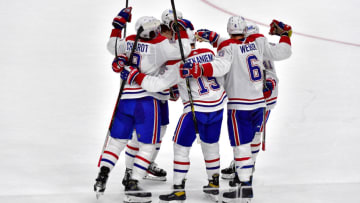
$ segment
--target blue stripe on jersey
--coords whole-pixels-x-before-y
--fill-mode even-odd
[[[174,172],[185,173],[189,172],[187,171],[189,170],[184,170],[174,169]]]
[[[134,158],[135,156],[127,152],[124,153],[129,156]]]
[[[115,163],[107,159],[102,158],[101,161],[103,161],[111,164],[111,165],[115,166]]]
[[[157,92],[157,94],[166,95],[170,95],[170,93]]]
[[[253,168],[255,166],[253,165],[246,165],[244,166],[243,166],[239,169],[244,169]],[[240,168],[238,166],[235,168]]]
[[[221,168],[219,167],[221,166],[217,166],[215,167],[207,167],[206,170],[213,170]]]
[[[134,163],[134,167],[135,166],[143,170],[147,171],[147,168],[144,167],[136,163]]]
[[[143,91],[135,92],[125,92],[122,94],[138,94],[146,92],[144,89]]]
[[[194,102],[194,106],[205,107],[215,107],[221,105],[224,101],[226,97],[227,99],[227,95],[225,95],[223,99],[222,98],[221,102],[213,105],[203,105],[195,103]],[[188,104],[183,108],[186,108],[190,106],[190,104]]]
[[[256,150],[258,151],[252,151],[253,155],[255,153],[257,153],[261,150]]]
[[[269,103],[266,104],[268,105],[272,105],[276,103],[276,101]]]

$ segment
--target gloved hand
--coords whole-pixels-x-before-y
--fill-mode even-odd
[[[132,12],[132,7],[128,7],[121,10],[118,15],[114,18],[112,24],[115,29],[121,29],[125,26],[127,22],[131,22],[131,16],[132,18],[131,10]]]
[[[122,54],[118,55],[120,56],[115,57],[115,58],[112,63],[112,67],[113,71],[118,73],[122,71],[127,63],[128,59],[126,55]]]
[[[178,27],[180,31],[183,31],[187,29],[188,28],[194,30],[194,28],[192,24],[189,20],[183,19],[179,19],[177,20],[178,24]],[[170,23],[170,27],[174,33],[175,31],[176,33],[175,25],[174,21],[171,21]]]
[[[185,63],[180,65],[180,76],[183,78],[190,78],[192,77],[196,79],[201,76],[202,76],[203,72],[202,65],[198,63],[188,62]]]
[[[174,85],[174,86],[170,88],[170,100],[173,101],[177,101],[179,99],[180,93],[179,95],[179,90],[177,85]]]
[[[201,42],[206,41],[213,45],[216,44],[219,38],[219,36],[216,32],[205,29],[200,29],[196,31],[195,36],[198,39],[196,40]]]
[[[266,79],[266,84],[263,90],[263,94],[265,98],[266,99],[270,97],[276,85],[276,81],[272,79]]]
[[[284,24],[283,22],[275,20],[273,20],[270,25],[270,29],[269,34],[272,35],[276,35],[281,36],[285,35],[289,37],[291,37],[292,33],[292,29],[290,25]]]

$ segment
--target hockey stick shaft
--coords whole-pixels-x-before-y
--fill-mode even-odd
[[[266,123],[267,115],[266,117],[267,112],[266,103],[266,98],[264,98],[265,100],[265,107],[263,111],[263,126],[262,143],[262,150],[265,151],[266,141]],[[265,90],[266,86],[266,70],[263,70],[263,87]]]
[[[197,138],[197,142],[200,143],[199,133],[198,129],[196,116],[195,113],[193,101],[191,92],[190,83],[188,78],[186,78],[186,84],[188,95],[192,113],[195,130]],[[185,63],[185,59],[184,52],[181,39],[180,32],[178,26],[177,16],[176,11],[174,0],[171,0],[171,3],[174,16],[174,22],[176,33],[178,37],[178,39],[180,50],[181,58],[184,63]]]

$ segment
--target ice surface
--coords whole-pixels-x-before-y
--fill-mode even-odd
[[[109,180],[106,193],[100,200],[96,200],[92,187],[98,171],[97,164],[119,88],[119,76],[113,73],[110,67],[112,57],[105,48],[110,33],[112,18],[125,6],[125,1],[98,1],[80,0],[74,1],[16,0],[12,1],[0,1],[0,143],[1,160],[0,177],[0,202],[8,203],[77,202],[121,202],[123,194],[121,180],[125,169],[123,153]],[[208,1],[223,9],[223,12],[212,7],[199,0],[176,1],[176,7],[183,12],[184,17],[192,21],[196,29],[206,28],[218,31],[222,36],[226,36],[227,11],[266,24],[270,23],[272,19],[279,19],[291,24],[295,33],[292,38],[293,54],[289,60],[277,62],[276,66],[280,81],[280,93],[277,107],[272,113],[267,128],[267,152],[261,152],[258,159],[254,183],[255,203],[321,202],[360,202],[360,168],[358,144],[360,140],[360,122],[359,65],[360,47],[347,45],[306,37],[300,34],[307,34],[360,45],[360,15],[358,11],[360,1],[353,0],[335,1],[287,1],[283,0],[231,1]],[[146,182],[144,188],[152,189],[155,203],[159,194],[170,191],[172,183],[172,134],[182,110],[182,102],[170,103],[170,123],[157,162],[168,171],[168,181],[164,183]],[[195,143],[191,153],[191,166],[187,183],[189,203],[208,202],[199,191],[206,182],[205,170],[200,146]],[[129,25],[128,34],[133,33],[136,19],[144,15],[152,15],[159,18],[163,10],[171,7],[170,1],[160,0],[155,1],[137,0],[128,2],[133,8],[133,22]],[[221,166],[225,168],[233,157],[227,136],[226,127],[224,122],[221,140]],[[268,27],[260,26],[260,32],[267,34]],[[227,189],[226,181],[221,181],[222,191]],[[270,41],[276,42],[278,38],[268,36]],[[201,46],[210,47],[205,44],[197,44]]]

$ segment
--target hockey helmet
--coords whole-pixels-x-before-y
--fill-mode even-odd
[[[227,30],[228,34],[232,35],[233,34],[246,34],[247,26],[245,19],[241,16],[233,16],[229,18],[227,26]]]
[[[135,29],[137,32],[141,25],[142,26],[144,30],[140,33],[140,37],[143,38],[148,39],[152,39],[156,37],[160,32],[160,21],[154,17],[150,16],[142,16],[144,17],[140,17],[136,22],[135,27]]]
[[[257,24],[253,23],[248,21],[247,24],[247,31],[246,35],[248,36],[252,34],[256,34],[259,33],[259,28]]]
[[[163,24],[167,26],[168,27],[170,27],[170,22],[174,20],[174,14],[172,9],[168,9],[164,10],[161,17],[162,23]],[[183,17],[182,12],[181,12],[178,10],[176,10],[177,17],[178,19],[182,19]]]

